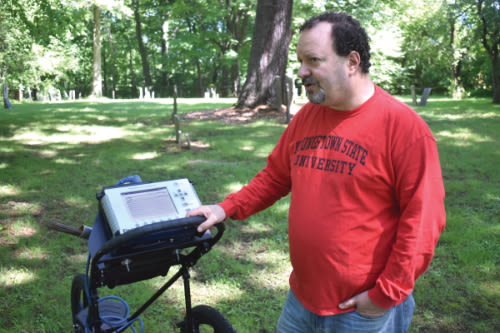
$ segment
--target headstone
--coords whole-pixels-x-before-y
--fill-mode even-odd
[[[12,109],[12,106],[8,98],[8,88],[6,83],[4,83],[3,86],[3,94],[4,108],[8,109]]]
[[[302,79],[298,78],[294,81],[295,88],[297,89],[297,95],[300,96],[301,96],[302,88],[303,84],[302,83]]]
[[[191,149],[191,143],[189,135],[189,133],[185,133],[185,138],[187,145],[187,149]]]
[[[209,98],[214,99],[218,99],[218,94],[215,87],[210,87],[208,91],[209,91]]]
[[[424,90],[419,104],[417,105],[420,106],[425,106],[431,92],[431,88],[424,88]]]

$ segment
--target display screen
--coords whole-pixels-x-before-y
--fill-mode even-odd
[[[134,222],[138,222],[146,220],[151,220],[164,218],[169,216],[176,215],[177,211],[166,187],[159,188],[133,192],[122,193],[121,195],[130,216]]]

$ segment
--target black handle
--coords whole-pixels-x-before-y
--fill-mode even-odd
[[[147,225],[130,230],[109,240],[100,248],[95,257],[96,258],[117,248],[124,244],[129,242],[135,239],[143,237],[150,234],[171,229],[186,227],[197,226],[204,222],[206,219],[202,216],[192,216],[169,221],[160,222]]]

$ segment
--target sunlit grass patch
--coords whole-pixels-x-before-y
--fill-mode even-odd
[[[7,288],[20,285],[27,284],[34,281],[38,278],[37,275],[32,272],[28,269],[14,269],[16,268],[11,269],[2,267],[0,270],[0,286],[3,288]]]

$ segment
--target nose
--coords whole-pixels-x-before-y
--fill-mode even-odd
[[[304,62],[302,62],[297,75],[298,75],[299,78],[304,79],[306,77],[310,76],[311,74],[310,70],[308,68]]]

